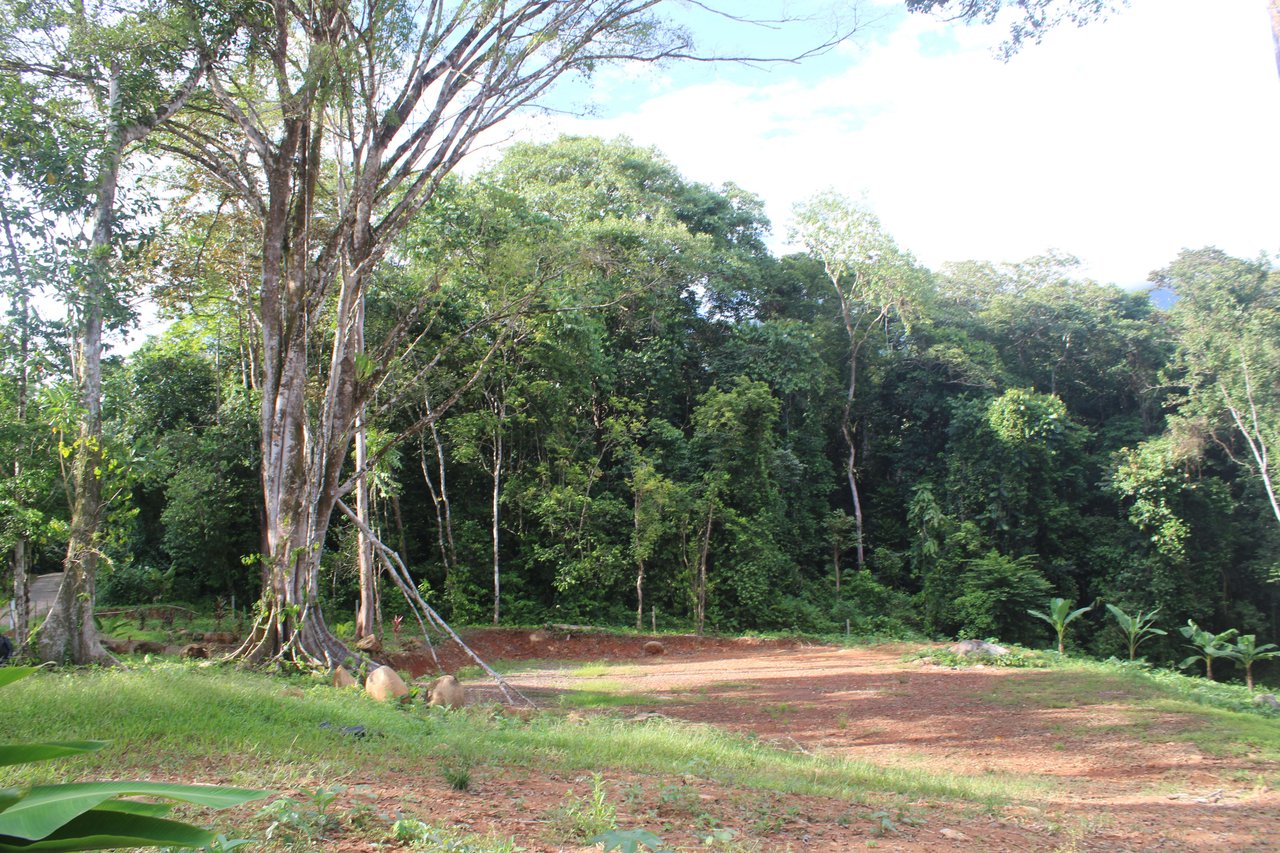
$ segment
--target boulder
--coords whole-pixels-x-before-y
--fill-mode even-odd
[[[651,656],[657,656],[665,654],[665,646],[660,642],[653,640],[644,643],[643,649],[645,654]]]
[[[529,641],[533,643],[542,643],[547,642],[549,638],[548,633],[544,630],[539,629],[532,631],[529,635]]]
[[[192,659],[209,659],[209,650],[203,645],[193,643],[185,646],[181,649],[179,653],[181,657]]]
[[[428,692],[428,706],[440,706],[452,709],[462,708],[465,704],[465,693],[463,687],[453,675],[444,675],[435,681]]]
[[[1256,704],[1269,708],[1273,710],[1280,711],[1280,703],[1275,694],[1265,693],[1255,695],[1253,702]]]
[[[400,701],[409,695],[409,689],[403,680],[395,670],[388,666],[380,666],[372,671],[366,679],[364,688],[368,695],[378,701]]]
[[[340,666],[333,671],[332,682],[334,687],[339,688],[348,688],[358,686],[358,682],[348,670]]]
[[[1010,650],[1003,646],[978,640],[969,639],[958,642],[949,647],[949,651],[960,656],[999,656],[1008,654]]]

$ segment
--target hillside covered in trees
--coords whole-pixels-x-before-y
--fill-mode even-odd
[[[833,194],[798,209],[791,237],[806,251],[776,258],[760,201],[744,188],[688,182],[661,154],[621,139],[565,138],[546,145],[518,144],[478,175],[447,179],[389,247],[368,284],[351,380],[366,389],[353,448],[329,486],[406,565],[421,595],[447,618],[462,623],[584,622],[719,631],[769,630],[970,636],[1045,643],[1049,629],[1025,614],[1052,596],[1158,612],[1166,629],[1193,621],[1275,639],[1280,615],[1280,515],[1272,488],[1280,415],[1280,281],[1267,260],[1233,258],[1211,248],[1183,252],[1151,277],[1166,300],[1075,277],[1073,259],[1055,254],[1006,265],[977,261],[926,270],[865,211]],[[261,431],[260,236],[242,205],[186,171],[153,232],[126,261],[173,324],[136,351],[103,361],[102,524],[98,603],[256,601],[266,574]],[[3,332],[4,549],[30,573],[59,570],[66,555],[75,410],[67,327],[30,310],[32,243],[11,239],[4,281],[11,307]],[[362,633],[406,610],[367,536],[336,512],[319,559],[319,604],[330,625]],[[1124,653],[1098,607],[1078,641],[1099,655]],[[331,322],[310,330],[312,369],[332,355]],[[381,579],[359,620],[361,571]],[[1175,637],[1143,647],[1156,658],[1180,657]],[[314,371],[307,406],[322,405],[324,373]],[[318,313],[339,310],[333,295]]]

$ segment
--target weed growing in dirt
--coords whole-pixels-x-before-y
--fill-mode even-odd
[[[455,791],[465,791],[470,788],[471,780],[470,768],[464,764],[446,764],[442,769],[442,775],[448,785]]]
[[[336,829],[341,822],[332,808],[336,799],[347,790],[344,786],[336,785],[302,792],[303,798],[282,797],[265,806],[259,813],[259,818],[265,818],[271,821],[265,832],[267,842],[286,850],[315,850],[331,831]]]
[[[616,807],[608,801],[603,778],[598,774],[593,774],[591,792],[585,796],[579,796],[568,791],[559,805],[548,813],[548,827],[557,839],[587,841],[616,828]]]
[[[526,849],[517,845],[514,838],[506,838],[495,834],[481,835],[466,833],[456,828],[438,824],[430,824],[414,819],[400,819],[393,824],[391,830],[392,839],[420,853],[514,853]]]

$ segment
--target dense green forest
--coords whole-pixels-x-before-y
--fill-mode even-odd
[[[41,660],[108,661],[93,621],[93,606],[161,601],[258,603],[242,658],[333,666],[351,653],[345,642],[409,614],[466,623],[587,622],[701,630],[961,635],[1043,643],[1050,635],[1027,611],[1054,597],[1158,614],[1160,624],[1277,637],[1280,530],[1274,451],[1280,437],[1280,298],[1270,261],[1189,249],[1152,274],[1153,296],[1082,279],[1069,256],[925,268],[866,210],[833,192],[810,198],[775,233],[749,189],[688,181],[658,151],[585,137],[512,145],[486,170],[463,177],[457,167],[517,110],[537,104],[558,80],[619,62],[659,63],[700,56],[687,27],[648,0],[427,4],[247,4],[123,0],[118,4],[8,4],[0,20],[0,274],[7,309],[2,340],[0,520],[18,638]],[[138,349],[114,356],[103,340],[132,328],[147,304],[171,323]],[[27,603],[30,578],[64,567],[57,603],[39,626]],[[1095,606],[1078,638],[1100,655],[1123,648]],[[858,31],[835,22],[828,39],[793,58],[832,48]],[[1177,633],[1144,649],[1165,660],[1178,654]],[[771,233],[801,251],[775,257]]]
[[[1275,638],[1280,605],[1280,520],[1267,490],[1276,463],[1253,454],[1274,444],[1280,417],[1280,282],[1267,260],[1235,259],[1211,248],[1184,252],[1152,276],[1162,299],[1075,277],[1073,259],[1053,254],[1014,264],[971,262],[926,270],[863,209],[829,194],[798,209],[792,237],[806,252],[774,257],[760,200],[738,186],[710,187],[686,180],[661,154],[618,139],[564,138],[548,145],[517,144],[483,173],[446,181],[389,252],[368,293],[364,335],[373,342],[404,326],[413,343],[379,379],[367,405],[368,516],[380,539],[403,556],[426,600],[457,623],[583,622],[731,631],[768,630],[974,636],[1042,644],[1049,630],[1025,614],[1055,595],[1159,612],[1161,625],[1199,624]],[[134,262],[172,325],[128,356],[107,358],[104,369],[104,531],[98,603],[253,601],[262,587],[258,345],[251,306],[258,238],[234,203],[211,209],[199,180],[189,174],[189,189]],[[39,572],[61,569],[68,538],[67,459],[73,434],[66,326],[33,315],[11,264],[5,282],[13,302],[4,329],[5,550],[24,542]],[[354,526],[335,518],[321,560],[323,608],[331,624],[355,621],[361,545]],[[1124,642],[1096,610],[1078,641],[1096,654],[1121,654]],[[399,592],[382,580],[381,619],[405,612]],[[1171,638],[1143,649],[1157,658],[1180,656]]]

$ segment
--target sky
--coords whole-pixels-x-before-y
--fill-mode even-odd
[[[1016,261],[1055,249],[1081,258],[1084,276],[1136,288],[1183,249],[1212,245],[1245,258],[1280,251],[1280,87],[1265,0],[1132,0],[1130,8],[1082,28],[1063,26],[1005,63],[992,52],[1007,34],[1007,24],[968,26],[904,12],[900,0],[863,0],[858,15],[862,28],[851,40],[820,58],[797,64],[679,63],[662,67],[635,64],[610,68],[558,91],[552,113],[524,117],[507,132],[514,138],[548,140],[562,133],[625,137],[660,150],[688,179],[714,185],[730,181],[761,196],[774,226],[774,251],[790,251],[786,233],[794,203],[832,188],[871,207],[900,245],[932,269],[959,260]],[[776,27],[752,26],[690,11],[687,23],[703,50],[784,56],[822,40],[830,25],[819,0],[731,0],[734,11],[815,13],[813,20]]]

